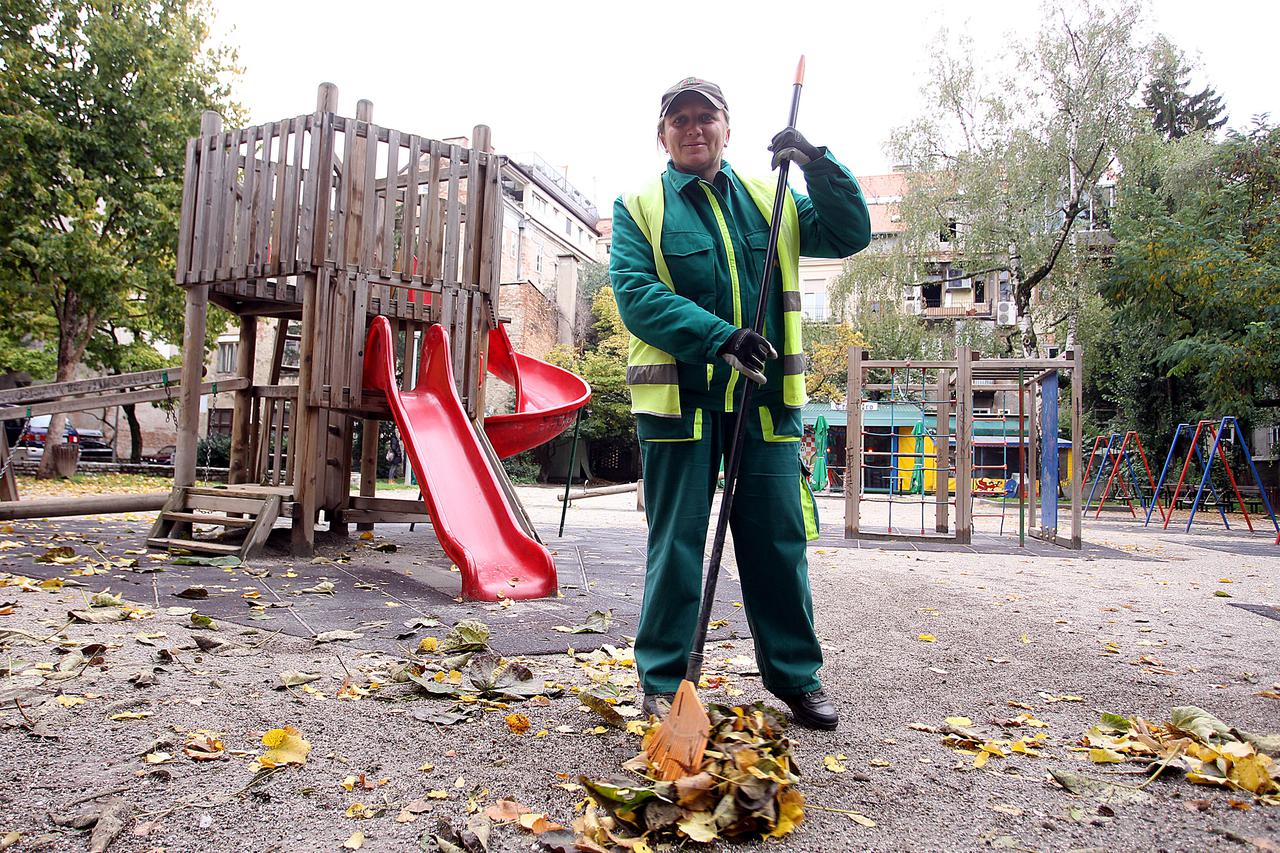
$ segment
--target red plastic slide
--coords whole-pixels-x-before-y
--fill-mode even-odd
[[[488,371],[516,389],[515,413],[490,415],[484,421],[485,432],[498,456],[505,458],[550,441],[572,424],[577,412],[590,399],[590,385],[576,374],[532,357],[514,351],[504,325],[490,331]]]
[[[530,599],[551,595],[558,588],[554,561],[545,547],[525,534],[496,477],[457,394],[452,371],[448,336],[441,324],[429,327],[424,337],[417,384],[412,392],[401,391],[396,381],[394,359],[395,341],[386,317],[377,317],[371,326],[366,345],[363,375],[364,387],[383,390],[419,483],[440,544],[462,574],[462,597],[473,600]]]

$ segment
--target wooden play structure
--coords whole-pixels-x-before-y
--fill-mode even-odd
[[[464,594],[477,598],[536,597],[555,590],[554,569],[499,460],[550,439],[569,425],[590,394],[585,383],[565,371],[514,352],[498,317],[503,208],[500,178],[504,158],[490,151],[488,127],[476,126],[470,148],[375,125],[370,102],[360,100],[354,118],[337,115],[337,87],[321,84],[314,113],[225,132],[217,113],[204,114],[200,136],[188,143],[177,255],[176,282],[187,291],[182,373],[145,392],[179,398],[179,427],[173,485],[147,541],[152,547],[247,556],[259,550],[278,517],[290,520],[292,554],[311,555],[321,514],[335,533],[385,522],[429,522],[464,575]],[[196,487],[201,396],[212,392],[233,397],[229,482],[225,488]],[[424,488],[422,501],[375,497],[379,420],[395,419]],[[203,384],[207,309],[211,302],[239,318],[236,377]],[[516,411],[485,419],[485,376],[491,372],[515,387]],[[255,377],[259,323],[274,322],[274,342],[265,377]],[[350,494],[355,422],[370,440],[361,442],[359,494]],[[284,381],[285,352],[297,347],[297,383]],[[475,549],[492,538],[513,544],[506,551],[485,556]],[[224,528],[224,538],[193,535],[195,524]],[[513,554],[541,551],[534,571]],[[455,459],[467,459],[466,468],[429,471]],[[64,398],[45,410],[70,411]],[[464,479],[470,489],[450,493]],[[477,513],[493,524],[476,526]],[[466,503],[481,494],[484,506]]]
[[[958,347],[955,359],[938,361],[873,360],[862,347],[849,350],[847,457],[845,484],[845,538],[971,542],[975,517],[998,516],[1004,533],[1006,504],[1018,499],[1019,542],[1027,535],[1073,549],[1081,548],[1082,493],[1079,465],[1081,443],[1082,355],[1077,348],[1060,359],[983,359],[967,347]],[[974,402],[977,394],[1017,394],[1017,412],[976,410]],[[1070,384],[1070,442],[1059,440],[1059,390],[1062,379]],[[864,417],[882,406],[912,413],[900,423],[864,425]],[[1070,500],[1070,534],[1059,532],[1059,488]],[[888,517],[864,518],[864,509],[880,504]],[[998,502],[997,513],[974,501],[981,494]],[[1060,471],[1061,450],[1067,451],[1067,472]],[[1005,457],[989,462],[993,453]],[[1004,474],[1013,467],[1017,477]],[[986,474],[999,469],[999,478]],[[984,420],[990,429],[978,430]]]

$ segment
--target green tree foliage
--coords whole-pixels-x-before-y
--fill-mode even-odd
[[[231,61],[227,53],[206,51],[206,5],[177,0],[0,0],[0,270],[11,293],[20,293],[23,309],[51,314],[57,326],[56,382],[71,380],[93,338],[107,321],[153,329],[158,319],[169,318],[168,328],[180,327],[181,295],[172,278],[187,137],[198,134],[200,113],[206,109],[226,109],[227,88],[221,77]],[[60,429],[50,429],[50,442],[61,441]]]
[[[1151,114],[1154,129],[1166,139],[1173,140],[1198,131],[1215,131],[1223,127],[1227,120],[1221,97],[1209,86],[1194,95],[1188,92],[1190,69],[1182,53],[1164,37],[1159,37],[1153,47],[1149,81],[1144,92],[1143,103]]]
[[[899,212],[906,229],[884,258],[862,261],[882,267],[857,277],[865,282],[881,276],[902,287],[921,281],[924,262],[945,260],[969,274],[1004,269],[1008,273],[1019,315],[1022,355],[1038,352],[1037,325],[1076,315],[1079,300],[1077,265],[1061,263],[1073,254],[1081,214],[1089,209],[1090,195],[1139,124],[1132,102],[1141,83],[1143,48],[1138,39],[1139,5],[1131,0],[1051,4],[1033,43],[1008,45],[1013,67],[1000,74],[974,66],[976,51],[967,38],[952,39],[944,33],[924,93],[928,103],[922,116],[894,133],[889,147],[895,161],[910,164],[912,172]]]
[[[802,333],[807,364],[805,375],[807,395],[813,400],[827,402],[844,400],[847,392],[848,362],[848,349],[854,346],[865,346],[865,339],[848,323],[805,322]]]
[[[599,291],[610,284],[607,264],[591,261],[582,264],[579,269],[577,327],[574,338],[586,349],[594,348],[598,344],[597,331],[592,307]]]
[[[1181,414],[1248,416],[1257,398],[1271,393],[1280,375],[1280,193],[1280,127],[1260,121],[1243,133],[1230,132],[1221,144],[1196,134],[1168,143],[1155,137],[1135,146],[1126,163],[1126,178],[1114,230],[1119,242],[1104,294],[1122,310],[1131,327],[1143,331],[1152,348],[1150,370],[1154,379],[1165,377],[1193,386],[1192,398],[1201,400],[1204,411]]]
[[[560,346],[549,352],[548,361],[581,375],[591,385],[592,397],[581,427],[581,436],[586,439],[631,441],[635,440],[635,422],[630,410],[630,396],[626,386],[626,370],[629,335],[621,320],[611,286],[599,288],[591,305],[595,321],[594,330],[597,343],[594,348],[578,352],[568,347]]]

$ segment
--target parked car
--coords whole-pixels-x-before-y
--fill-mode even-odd
[[[161,447],[155,454],[143,456],[143,461],[147,463],[161,465],[173,465],[176,452],[176,446],[171,444]]]
[[[80,457],[82,461],[111,463],[116,461],[115,448],[105,441],[104,433],[100,430],[83,428],[77,428],[79,442],[81,446]]]
[[[5,421],[6,436],[12,449],[12,456],[15,461],[27,460],[32,461],[39,460],[43,455],[46,438],[52,415],[40,415],[31,418],[26,422],[25,431],[21,420]],[[67,418],[64,423],[64,441],[70,444],[77,444],[81,441],[79,433]]]

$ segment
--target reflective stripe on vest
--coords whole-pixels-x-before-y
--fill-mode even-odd
[[[777,259],[782,278],[783,342],[781,361],[783,376],[783,403],[790,408],[800,408],[807,400],[805,385],[800,296],[798,279],[799,231],[798,213],[794,199],[788,191],[783,208],[783,224],[778,238]],[[627,381],[632,397],[632,411],[668,417],[680,417],[678,377],[673,356],[632,336],[629,349]],[[672,291],[676,291],[661,249],[661,239],[665,205],[664,180],[660,177],[641,192],[624,197],[624,205],[651,246],[658,278]],[[768,225],[771,221],[776,187],[765,180],[738,177]],[[733,295],[736,303],[740,295],[735,291]]]
[[[677,364],[674,356],[631,335],[629,341],[626,381],[632,398],[631,412],[673,418],[681,417]],[[662,183],[660,178],[656,186],[656,197],[651,188],[640,194],[626,196],[624,204],[646,239],[654,248],[655,267],[659,280],[674,292],[675,288],[659,245],[664,215],[664,205]]]

